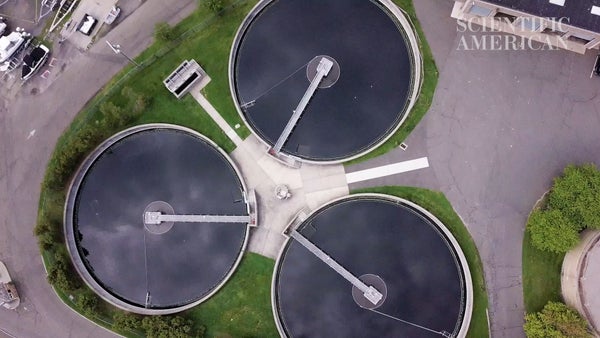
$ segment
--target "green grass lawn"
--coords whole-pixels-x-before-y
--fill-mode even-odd
[[[523,289],[525,308],[527,313],[540,312],[549,301],[562,301],[561,290],[561,270],[564,257],[564,254],[558,254],[542,251],[537,249],[532,245],[529,233],[526,231],[523,241],[522,256],[522,267]]]
[[[235,107],[230,93],[228,71],[229,55],[236,31],[251,8],[256,4],[256,0],[247,1],[227,1],[230,5],[221,16],[216,16],[202,6],[190,16],[182,21],[175,29],[178,34],[182,35],[182,41],[167,53],[163,55],[152,65],[153,73],[158,74],[161,81],[183,60],[193,58],[199,63],[211,78],[211,82],[203,89],[203,93],[222,116],[233,128],[237,123],[241,126],[236,130],[242,138],[247,137],[250,133],[243,123]],[[158,50],[170,46],[163,43],[158,43],[137,58],[143,60],[157,53],[161,54]],[[139,77],[146,79],[147,73],[143,72]],[[165,88],[155,88],[164,92]],[[162,83],[157,83],[162,87]]]
[[[103,120],[99,107],[102,102],[111,102],[127,110],[133,105],[122,91],[123,87],[129,87],[136,93],[144,93],[151,98],[140,117],[126,125],[99,131],[99,136],[106,137],[129,126],[147,123],[170,123],[189,127],[207,136],[229,153],[236,147],[190,95],[179,101],[163,87],[162,80],[185,59],[195,58],[214,80],[206,88],[206,95],[210,97],[211,90],[221,91],[226,86],[227,90],[221,97],[229,98],[227,71],[228,53],[231,41],[226,41],[227,37],[232,38],[235,31],[256,0],[239,1],[220,16],[213,15],[202,6],[192,15],[184,20],[174,29],[186,37],[168,44],[157,42],[136,58],[145,66],[135,70],[129,65],[107,84],[86,106],[77,116],[59,139],[50,160],[49,168],[54,163],[58,163],[61,157],[78,142],[78,134],[87,129],[100,129],[95,125]],[[274,261],[249,254],[243,261],[231,282],[208,303],[208,309],[201,305],[188,313],[195,319],[207,320],[196,324],[207,326],[208,334],[216,336],[213,332],[230,332],[234,336],[270,336],[275,330],[270,307],[269,293],[271,273]],[[51,248],[43,251],[44,261],[50,269],[54,262],[54,253],[65,248],[62,232],[62,219],[66,190],[65,186],[57,187],[50,184],[53,171],[48,169],[40,196],[38,222],[54,222],[56,241]],[[89,319],[110,328],[115,308],[101,301],[96,314]],[[228,105],[211,97],[213,104],[231,124],[241,123],[231,101]],[[57,293],[66,304],[77,310],[77,306],[68,296],[76,297],[86,291],[82,288],[69,292],[56,288]],[[231,317],[240,315],[240,327],[216,319],[224,313],[229,313]],[[80,160],[98,144],[91,144],[85,149],[80,149],[81,155],[71,156],[75,160]],[[243,138],[249,132],[241,127],[238,131]],[[219,306],[225,306],[228,312],[224,312]],[[235,307],[239,307],[239,313],[234,313]],[[241,288],[246,288],[248,292],[241,292]],[[132,333],[127,336],[139,336]]]
[[[220,15],[215,15],[202,6],[174,28],[178,38],[171,42],[156,42],[135,59],[144,65],[136,70],[129,64],[107,84],[100,91],[75,118],[59,139],[50,160],[49,168],[66,156],[71,156],[74,161],[73,167],[104,138],[130,126],[147,123],[171,123],[191,128],[207,136],[229,153],[235,146],[190,95],[179,101],[163,87],[162,80],[184,60],[194,58],[202,65],[212,80],[203,91],[208,99],[231,126],[242,125],[236,131],[243,139],[249,134],[234,106],[229,89],[228,69],[229,53],[235,33],[245,16],[258,0],[225,1],[229,7]],[[206,325],[208,337],[277,337],[270,304],[270,284],[274,261],[254,254],[247,254],[231,280],[212,299],[185,313],[201,325]],[[64,155],[80,141],[79,137],[87,127],[98,130],[102,115],[99,109],[101,103],[111,102],[125,110],[131,109],[132,103],[121,91],[127,86],[137,93],[143,93],[151,98],[140,117],[124,125],[100,130],[96,144],[88,144],[86,149],[78,148],[79,154]],[[53,171],[48,170],[43,184],[39,202],[38,223],[50,220],[56,224],[56,242],[53,247],[42,252],[46,264],[52,266],[54,252],[64,248],[62,225],[66,186],[56,187],[49,183]],[[376,156],[398,145],[414,127],[429,107],[437,79],[437,70],[421,31],[417,28],[421,37],[423,53],[425,60],[425,80],[423,93],[402,129],[387,143],[370,156]],[[114,308],[106,303],[99,305],[97,317],[91,319],[109,327]],[[81,290],[69,293],[57,289],[58,295],[70,306],[77,310],[68,295],[77,296]],[[411,0],[396,1],[411,14],[411,19],[416,22]]]
[[[206,337],[279,337],[275,324],[271,308],[270,292],[271,288],[271,280],[275,262],[268,258],[252,253],[247,253],[235,274],[219,292],[204,303],[190,310],[186,314],[197,322],[207,326]]]
[[[541,311],[546,304],[550,301],[558,301],[562,302],[561,287],[561,270],[565,254],[559,254],[543,251],[538,249],[533,246],[529,232],[525,230],[522,246],[522,270],[523,292],[525,309],[527,313],[533,313]],[[534,206],[534,210],[540,208],[545,208],[548,196],[546,193]]]
[[[466,257],[472,277],[473,285],[474,297],[472,318],[467,337],[476,338],[489,337],[488,325],[486,312],[488,305],[488,300],[485,285],[482,263],[479,256],[478,251],[468,231],[446,198],[443,193],[419,188],[391,186],[387,186],[355,190],[351,193],[378,193],[387,194],[403,198],[411,201],[423,207],[437,217],[452,233],[460,245]]]
[[[408,136],[420,121],[429,109],[433,99],[438,80],[438,71],[431,51],[416,15],[413,3],[414,0],[394,0],[393,2],[407,13],[410,20],[414,25],[419,42],[423,61],[423,68],[424,72],[421,92],[416,103],[407,118],[399,129],[383,144],[369,153],[354,160],[344,163],[347,165],[355,164],[382,155],[399,146]]]

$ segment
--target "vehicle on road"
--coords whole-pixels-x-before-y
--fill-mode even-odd
[[[21,79],[25,81],[32,77],[43,65],[46,61],[48,57],[50,51],[45,45],[41,44],[32,50],[29,54],[24,57],[23,61]]]
[[[3,35],[7,27],[7,25],[4,21],[4,18],[2,17],[0,17],[0,36]]]
[[[116,6],[113,6],[111,10],[105,19],[104,22],[109,25],[111,24],[117,19],[121,12],[121,8]]]
[[[20,303],[20,299],[18,293],[14,284],[11,279],[7,269],[4,263],[0,261],[0,306],[12,310],[17,308]]]
[[[85,14],[83,19],[81,22],[80,26],[78,27],[78,31],[79,31],[85,35],[89,36],[92,32],[98,21],[97,19],[96,19],[92,16],[88,14]]]
[[[598,55],[597,55],[592,72],[590,76],[591,79],[594,75],[596,76],[600,76],[600,54]]]

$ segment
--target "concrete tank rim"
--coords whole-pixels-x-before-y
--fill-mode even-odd
[[[600,322],[600,316],[595,319],[586,304],[586,286],[583,282],[585,278],[587,270],[589,255],[593,250],[600,250],[600,229],[585,229],[581,235],[581,242],[574,248],[565,254],[561,268],[561,294],[567,305],[575,308],[587,321],[597,336],[600,336],[600,327],[598,326]],[[576,271],[576,276],[572,276],[565,272],[569,270]],[[575,298],[568,297],[567,293],[573,293]],[[575,281],[571,282],[569,277],[576,277]]]
[[[81,184],[89,169],[102,154],[115,143],[126,137],[137,133],[155,129],[167,129],[185,132],[203,141],[222,155],[233,169],[240,183],[243,193],[247,194],[248,190],[245,182],[237,165],[227,153],[213,141],[206,136],[190,128],[168,123],[150,123],[131,127],[116,133],[105,140],[88,154],[76,171],[69,184],[63,212],[63,233],[65,237],[67,250],[76,271],[87,286],[105,301],[114,306],[123,310],[144,315],[168,315],[190,309],[206,301],[223,287],[237,269],[246,251],[250,233],[250,225],[246,225],[244,238],[237,257],[227,274],[223,278],[211,291],[199,299],[184,305],[170,308],[150,309],[135,305],[122,300],[110,293],[95,280],[82,261],[74,239],[73,222],[74,204]]]
[[[330,206],[343,201],[364,198],[370,198],[390,201],[402,204],[415,209],[423,214],[432,221],[434,225],[440,230],[452,246],[456,254],[461,267],[464,279],[465,297],[465,306],[461,325],[456,338],[463,338],[467,336],[472,316],[474,296],[472,278],[468,262],[460,245],[454,236],[444,223],[438,218],[426,209],[418,204],[407,199],[383,193],[359,193],[343,196],[326,202],[312,210],[306,215],[307,219]],[[271,280],[271,306],[273,315],[277,329],[281,337],[288,337],[281,321],[277,308],[276,286],[277,286],[278,275],[281,262],[291,240],[291,237],[285,236],[286,238],[277,255],[275,262],[275,266]],[[292,218],[291,222],[295,221]]]
[[[419,97],[424,77],[424,68],[422,54],[420,49],[419,38],[416,32],[416,28],[404,11],[390,0],[371,0],[381,5],[395,18],[400,25],[402,35],[404,35],[412,70],[409,94],[406,101],[405,106],[402,110],[404,112],[402,118],[396,124],[380,141],[357,153],[342,158],[329,160],[319,160],[301,157],[282,152],[281,154],[291,159],[299,162],[320,165],[339,164],[351,161],[366,155],[375,150],[385,143],[401,128],[413,109]],[[250,11],[246,16],[238,28],[234,37],[230,51],[228,66],[229,87],[231,96],[238,115],[249,130],[261,143],[268,147],[272,147],[260,134],[255,131],[253,127],[246,118],[237,97],[234,83],[235,73],[234,67],[238,49],[240,45],[243,34],[262,10],[276,0],[260,0]]]

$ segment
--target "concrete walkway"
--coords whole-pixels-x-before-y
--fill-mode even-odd
[[[329,201],[349,194],[348,184],[345,171],[342,165],[320,165],[302,164],[301,169],[292,168],[280,162],[268,154],[268,147],[253,135],[242,141],[238,135],[201,93],[200,90],[209,83],[210,79],[208,75],[191,89],[191,94],[229,138],[236,144],[237,148],[230,154],[241,172],[248,189],[252,189],[256,191],[258,210],[258,227],[252,228],[248,250],[275,259],[279,252],[285,240],[282,233],[285,228],[294,218],[297,213],[301,211],[309,212]],[[289,188],[292,195],[290,199],[282,200],[277,198],[275,188],[279,185],[285,185]]]
[[[201,90],[203,88],[210,82],[210,78],[207,74],[200,82],[190,89],[190,93],[192,96],[209,115],[215,122],[219,127],[232,141],[238,147],[243,141],[235,131],[222,117],[207,99],[202,95]]]
[[[252,229],[249,245],[249,250],[271,258],[276,258],[286,238],[282,234],[283,230],[299,211],[304,210],[310,212],[326,202],[332,199],[347,195],[349,191],[343,166],[339,165],[325,166],[319,166],[304,164],[299,170],[284,165],[267,154],[268,148],[252,134],[230,154],[238,166],[249,189],[254,189],[257,195],[258,213],[258,227]],[[286,200],[281,200],[276,197],[275,188],[281,184],[285,184],[290,190],[292,197]]]
[[[361,170],[357,171],[349,172],[345,175],[349,184],[361,182],[389,176],[396,175],[429,167],[428,157],[421,157],[421,158],[399,162]]]

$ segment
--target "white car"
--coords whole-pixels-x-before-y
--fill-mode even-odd
[[[41,67],[46,61],[48,57],[50,51],[45,45],[41,44],[36,47],[27,55],[23,59],[22,71],[21,80],[25,81],[32,77]]]
[[[98,21],[98,20],[88,14],[85,14],[83,20],[82,20],[80,25],[78,28],[79,31],[85,35],[89,36],[92,32]]]
[[[7,60],[20,49],[23,44],[26,40],[26,33],[20,32],[15,31],[10,33],[9,35],[0,37],[0,62],[3,62]]]
[[[109,25],[111,24],[117,19],[121,12],[121,8],[116,6],[113,6],[111,10],[105,19],[104,22]]]

